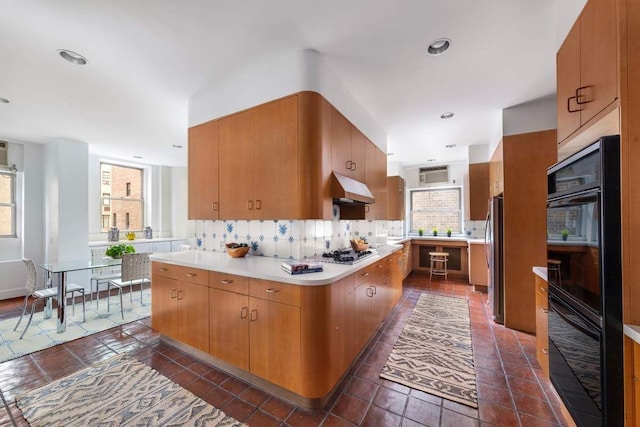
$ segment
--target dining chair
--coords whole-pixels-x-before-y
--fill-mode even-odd
[[[121,278],[108,281],[108,311],[110,311],[110,295],[112,286],[117,288],[120,300],[121,312],[122,318],[124,319],[122,288],[129,285],[129,289],[131,304],[133,300],[132,294],[133,290],[133,285],[140,285],[140,300],[143,305],[143,285],[146,283],[151,283],[150,276],[150,261],[147,253],[136,253],[132,254],[123,254],[121,268]]]
[[[28,259],[22,259],[26,267],[26,284],[25,286],[27,291],[22,312],[20,317],[14,329],[16,331],[26,313],[30,296],[35,300],[32,302],[30,316],[27,324],[20,337],[22,339],[31,323],[35,309],[36,303],[41,300],[57,297],[58,291],[57,287],[45,287],[38,290],[38,277],[36,267],[32,260]],[[73,283],[67,283],[66,289],[66,293],[71,294],[73,302],[73,312],[75,315],[75,292],[80,293],[82,297],[83,311],[83,322],[86,322],[85,311],[85,292],[84,287]]]
[[[116,266],[112,267],[105,267],[92,269],[92,274],[90,280],[90,300],[93,301],[93,286],[95,282],[96,295],[96,306],[99,310],[100,290],[99,288],[100,284],[106,284],[111,280],[117,279],[121,277],[120,266]],[[98,261],[105,257],[106,257],[106,250],[103,248],[91,248],[92,262]]]

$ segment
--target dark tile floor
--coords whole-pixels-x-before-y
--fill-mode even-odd
[[[0,410],[0,425],[27,425],[15,403],[15,395],[43,385],[118,353],[131,352],[142,361],[228,414],[252,426],[457,426],[553,426],[562,425],[558,401],[535,359],[535,337],[496,325],[490,320],[485,294],[477,293],[466,283],[451,281],[447,284],[441,281],[430,283],[428,277],[412,275],[405,280],[403,296],[394,311],[354,365],[335,396],[324,410],[307,411],[270,395],[199,361],[160,341],[158,335],[150,327],[150,319],[131,323],[0,364],[0,389],[7,408]],[[379,373],[422,291],[469,298],[475,364],[476,368],[479,408],[475,409],[379,378]],[[16,316],[19,312],[22,300],[0,301],[0,318]]]

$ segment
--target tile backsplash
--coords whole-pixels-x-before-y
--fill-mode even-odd
[[[483,239],[485,236],[485,226],[486,224],[484,220],[474,220],[476,221],[469,220],[464,221],[465,236],[469,238],[478,239]]]
[[[196,221],[192,244],[197,250],[216,251],[225,251],[224,244],[229,242],[246,243],[251,247],[250,254],[254,255],[290,259],[301,259],[321,256],[323,252],[348,247],[350,239],[365,237],[372,247],[386,243],[387,236],[402,236],[403,221],[340,220],[337,216],[332,220],[222,220]]]

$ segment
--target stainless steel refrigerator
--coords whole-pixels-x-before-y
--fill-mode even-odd
[[[504,256],[503,249],[504,245],[503,222],[503,195],[501,194],[493,198],[489,203],[485,232],[485,246],[487,263],[490,273],[490,277],[488,291],[488,301],[495,323],[504,324]]]

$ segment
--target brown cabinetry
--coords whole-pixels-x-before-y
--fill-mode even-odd
[[[547,282],[536,274],[535,276],[535,285],[536,291],[535,295],[536,303],[536,343],[537,349],[536,354],[538,362],[547,376],[549,376],[549,357],[548,353],[549,349],[548,330],[548,295]]]
[[[387,178],[387,200],[388,204],[387,215],[388,220],[405,220],[405,180],[399,176],[391,176]]]
[[[486,218],[488,206],[490,185],[490,163],[485,163],[469,164],[469,197],[470,201],[469,214],[469,220],[483,220]]]
[[[192,269],[166,264],[154,264],[153,277],[152,308],[152,327],[165,335],[203,351],[209,351],[209,300],[208,279],[204,285],[201,278],[209,278],[207,271]]]
[[[336,109],[332,107],[331,124],[331,131],[332,139],[331,146],[332,160],[331,162],[333,170],[346,176],[350,177],[359,181],[364,182],[365,178],[366,137],[356,128]]]
[[[558,94],[557,98],[558,124],[557,142],[562,142],[579,128],[583,126],[618,98],[618,35],[617,31],[618,11],[617,3],[606,0],[590,0],[585,6],[579,18],[575,23],[557,54],[557,72]]]
[[[488,281],[489,271],[487,263],[487,253],[486,255],[487,246],[482,243],[469,243],[469,283],[476,286],[488,287]]]
[[[402,255],[403,259],[403,279],[407,277],[411,272],[413,268],[412,245],[410,241],[403,243]]]
[[[467,241],[455,241],[423,240],[425,241],[414,240],[412,249],[413,255],[412,267],[414,271],[420,271],[428,274],[430,270],[430,257],[429,252],[444,252],[449,254],[447,266],[448,276],[468,280],[468,266]]]
[[[219,219],[218,180],[218,121],[212,121],[190,128],[188,134],[189,145],[188,162],[188,219]]]

